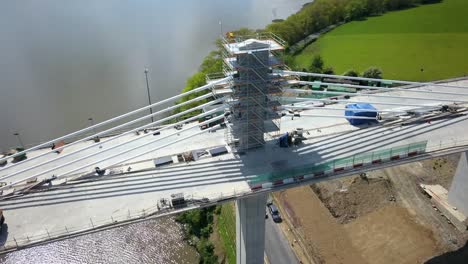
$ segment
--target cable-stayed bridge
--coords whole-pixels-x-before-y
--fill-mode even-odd
[[[64,238],[233,200],[237,200],[237,254],[239,263],[258,263],[263,262],[265,201],[268,192],[453,153],[464,152],[468,149],[468,118],[466,114],[468,99],[468,81],[463,78],[432,83],[424,83],[309,73],[292,71],[278,59],[285,43],[273,34],[223,39],[225,67],[222,74],[208,76],[207,84],[194,90],[178,95],[0,159],[4,165],[0,167],[1,195],[0,207],[6,218],[7,235],[3,239],[3,251]],[[454,203],[465,201],[462,192],[466,186],[462,180],[452,193]],[[371,104],[375,109],[350,108],[350,104]],[[200,105],[175,114],[175,109],[196,104]],[[156,107],[160,110],[141,117],[134,117]],[[149,121],[152,116],[155,122],[130,127]],[[456,203],[462,212],[468,209]],[[190,99],[180,104],[181,97]],[[353,120],[363,124],[350,125]],[[126,132],[112,134],[127,128]]]

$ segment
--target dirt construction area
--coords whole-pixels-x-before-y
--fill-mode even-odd
[[[438,211],[434,209],[430,199],[420,190],[419,183],[432,184],[439,184],[449,189],[459,156],[455,155],[400,166],[345,178],[287,190],[275,193],[274,197],[283,214],[288,231],[295,249],[305,252],[302,262],[307,263],[427,263],[468,263],[468,247],[466,243],[468,235],[459,231],[452,225]]]

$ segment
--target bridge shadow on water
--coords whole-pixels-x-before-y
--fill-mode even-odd
[[[160,168],[153,171],[103,176],[62,186],[57,189],[45,190],[40,192],[30,193],[23,196],[0,201],[0,207],[8,210],[90,200],[175,190],[183,188],[195,188],[205,186],[227,183],[242,183],[248,180],[254,180],[259,175],[264,174],[269,171],[281,172],[302,165],[332,160],[339,157],[346,157],[347,153],[358,154],[384,148],[388,145],[423,134],[429,134],[433,131],[444,127],[468,120],[467,115],[454,118],[439,120],[430,123],[420,123],[401,126],[397,128],[388,126],[371,126],[330,136],[317,137],[301,145],[285,149],[274,146],[258,149],[240,156],[236,159],[215,161],[207,163],[195,163],[183,164]]]
[[[467,241],[464,246],[454,251],[444,253],[438,256],[432,258],[426,261],[425,264],[464,264],[468,263],[468,241]]]

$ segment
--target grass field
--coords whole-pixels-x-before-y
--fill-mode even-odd
[[[326,34],[317,41],[309,46],[296,56],[295,63],[298,67],[306,68],[310,65],[313,55],[318,53],[323,57],[326,66],[331,66],[335,69],[335,73],[340,74],[349,69],[355,69],[361,72],[371,66],[377,66],[383,70],[384,78],[390,78],[410,80],[435,80],[468,75],[468,0],[444,0],[440,3],[420,6],[415,8],[387,13],[378,17],[372,17],[366,20],[348,23]]]
[[[236,221],[234,209],[234,203],[228,203],[222,205],[221,212],[218,219],[218,231],[225,248],[227,261],[227,264],[236,263],[236,246],[235,242],[236,238]]]

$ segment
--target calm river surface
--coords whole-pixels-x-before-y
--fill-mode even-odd
[[[186,78],[195,72],[203,57],[214,48],[214,41],[221,31],[220,20],[224,32],[242,27],[262,28],[273,19],[284,18],[300,9],[307,0],[238,0],[234,1],[206,0],[129,0],[125,1],[109,0],[77,0],[73,1],[55,0],[7,0],[0,3],[0,151],[17,144],[17,140],[12,134],[18,131],[26,145],[42,142],[89,125],[88,117],[98,122],[143,106],[147,104],[144,68],[148,67],[153,102],[178,94],[184,86]],[[197,253],[183,242],[180,227],[170,218],[161,220],[145,222],[11,253],[0,257],[0,263],[197,263]]]
[[[224,32],[242,27],[262,28],[273,19],[284,18],[300,9],[307,0],[238,0],[234,1],[206,0],[98,0],[40,0],[7,0],[0,3],[0,151],[19,144],[13,133],[19,132],[26,145],[42,142],[88,126],[90,117],[98,122],[143,106],[148,103],[144,71],[145,66],[150,69],[149,77],[153,102],[178,94],[183,87],[188,76],[195,72],[202,59],[214,46],[213,42],[221,31],[220,20]]]

